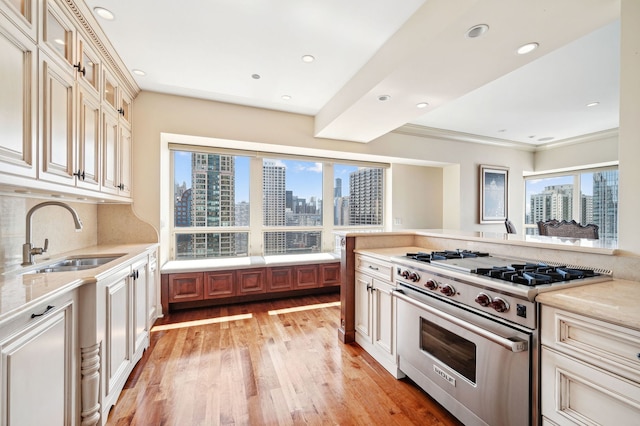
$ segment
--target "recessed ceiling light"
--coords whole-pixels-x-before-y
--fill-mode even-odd
[[[138,69],[134,69],[133,68],[132,73],[138,76],[144,76],[147,74],[142,70]]]
[[[426,102],[423,102],[416,104],[416,107],[421,109],[424,108],[428,107],[430,105]]]
[[[283,95],[280,97],[284,100],[290,100],[291,98],[291,96],[289,95]]]
[[[593,107],[599,105],[599,102],[592,102],[590,103],[589,103],[585,106],[589,107]]]
[[[256,79],[256,80],[261,78],[262,77],[258,74],[252,74],[251,77],[252,79]]]
[[[315,57],[311,55],[303,55],[301,59],[302,59],[303,62],[310,63],[314,61],[315,59]]]
[[[531,52],[539,47],[539,44],[535,42],[531,42],[533,43],[528,43],[524,45],[523,45],[517,49],[517,53],[521,55],[526,54]]]
[[[386,101],[390,99],[392,97],[389,95],[380,95],[379,97],[378,95],[378,100],[381,101]]]
[[[485,24],[480,24],[475,26],[474,26],[467,30],[466,35],[467,38],[476,38],[481,36],[486,33],[489,29],[489,26]]]
[[[115,19],[115,15],[110,11],[107,9],[100,7],[95,7],[93,10],[97,15],[106,20],[110,20],[110,21]]]

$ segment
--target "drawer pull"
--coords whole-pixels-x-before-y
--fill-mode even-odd
[[[378,271],[379,269],[380,268],[376,267],[369,265],[369,268],[373,270]]]
[[[31,316],[32,319],[38,317],[45,315],[47,312],[54,308],[54,306],[50,305],[48,305],[45,310],[41,313],[40,314],[36,314],[32,313]]]

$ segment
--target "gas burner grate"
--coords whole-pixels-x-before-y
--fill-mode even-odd
[[[476,274],[493,278],[499,279],[529,286],[534,286],[544,284],[550,284],[563,281],[593,277],[599,274],[592,270],[571,268],[566,266],[552,266],[542,263],[527,263],[523,264],[514,264],[507,266],[498,266],[490,268],[479,268],[471,272]]]
[[[460,259],[464,258],[487,257],[489,256],[489,253],[481,252],[477,251],[461,250],[446,250],[442,251],[433,251],[429,253],[423,252],[411,253],[407,253],[406,256],[419,261],[426,262],[430,262],[433,260],[439,260]]]

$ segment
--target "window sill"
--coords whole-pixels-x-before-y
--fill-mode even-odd
[[[340,260],[339,254],[331,253],[312,253],[310,254],[286,255],[260,256],[241,257],[235,258],[209,259],[179,260],[169,261],[164,264],[161,269],[161,274],[192,272],[197,272],[215,270],[244,269],[271,266],[286,266],[302,264],[321,263],[332,263]]]

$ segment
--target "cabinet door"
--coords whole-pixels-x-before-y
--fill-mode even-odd
[[[273,267],[268,269],[268,277],[267,281],[268,287],[268,292],[288,291],[293,289],[293,268],[289,266],[283,267]]]
[[[355,327],[356,333],[358,333],[367,339],[371,339],[372,334],[371,325],[371,307],[372,299],[371,294],[372,282],[372,278],[364,274],[358,273],[356,271],[355,278]]]
[[[38,29],[37,22],[37,0],[0,0],[0,14],[4,14],[11,19],[12,23],[19,28],[30,37],[32,41],[37,42],[37,33]],[[1,24],[4,28],[7,25]]]
[[[36,141],[37,97],[38,93],[37,86],[37,48],[34,43],[18,30],[12,27],[4,16],[0,14],[0,73],[2,77],[0,81],[0,126],[2,134],[0,141],[0,165],[3,172],[32,178],[36,178]]]
[[[119,125],[119,132],[118,155],[118,170],[119,182],[116,186],[119,188],[118,195],[130,196],[131,192],[132,168],[132,162],[131,153],[132,147],[131,134],[131,130],[127,127],[123,125]]]
[[[126,380],[126,375],[131,359],[131,344],[132,338],[129,325],[131,312],[130,310],[129,271],[128,268],[110,283],[106,285],[106,320],[107,330],[104,355],[105,359],[103,365],[106,371],[105,395],[109,395],[118,390],[120,385]]]
[[[294,283],[294,289],[304,289],[315,288],[319,287],[318,272],[318,267],[317,263],[312,265],[296,266],[294,269],[295,278]]]
[[[125,121],[129,125],[131,124],[132,102],[132,98],[125,90],[120,90],[120,107],[117,111],[120,113],[121,119]]]
[[[215,272],[209,272],[205,274],[205,282],[204,299],[215,299],[236,296],[235,275],[235,271],[217,271]]]
[[[74,116],[74,83],[71,74],[62,68],[41,52],[40,62],[42,111],[41,130],[42,151],[41,156],[41,179],[61,183],[74,185],[74,162],[75,150],[73,130]]]
[[[391,292],[395,287],[373,278],[373,286],[372,295],[373,299],[372,314],[372,334],[373,344],[377,346],[387,356],[391,359],[395,356],[395,310],[394,299]]]
[[[64,425],[75,424],[75,417],[72,411],[75,378],[73,374],[74,347],[73,302],[69,301],[66,305],[52,307],[38,319],[32,319],[33,323],[7,340],[0,342],[2,381],[2,418],[0,423],[4,425]],[[41,315],[42,311],[33,314]]]
[[[98,190],[100,185],[100,123],[100,104],[98,99],[93,95],[88,92],[86,88],[78,86],[78,135],[76,168],[74,172],[76,176],[77,186],[92,189]]]
[[[43,6],[42,15],[40,19],[41,23],[41,27],[40,31],[41,39],[40,46],[42,50],[47,52],[55,61],[70,72],[74,63],[75,47],[76,43],[75,36],[75,28],[73,24],[67,17],[55,0],[43,0]]]
[[[133,300],[132,308],[133,318],[134,352],[139,355],[146,348],[148,340],[148,328],[147,317],[148,313],[147,304],[147,290],[149,286],[148,279],[149,277],[147,271],[149,261],[145,260],[137,263],[132,266],[131,280]]]
[[[92,48],[88,41],[78,35],[77,47],[78,45],[77,60],[76,66],[75,66],[78,79],[84,86],[90,90],[92,94],[98,98],[98,103],[100,103],[100,93],[99,93],[101,69],[100,68],[101,64],[100,57]]]
[[[170,274],[168,285],[169,292],[168,297],[168,302],[171,303],[203,300],[204,296],[203,289],[203,273],[199,272],[195,273],[188,273]]]
[[[103,133],[102,134],[102,161],[103,165],[102,170],[102,181],[101,190],[107,193],[118,194],[117,181],[119,180],[118,171],[118,117],[113,113],[103,111],[102,120]]]
[[[320,278],[320,286],[338,286],[341,284],[341,280],[340,271],[341,267],[340,263],[332,263],[328,264],[319,264]]]
[[[159,313],[158,305],[159,273],[157,265],[157,252],[155,251],[149,255],[149,265],[148,288],[147,292],[148,300],[147,304],[148,310],[148,322],[150,328],[154,322],[158,317]]]
[[[238,295],[244,295],[266,293],[265,273],[264,268],[258,269],[237,270]]]

